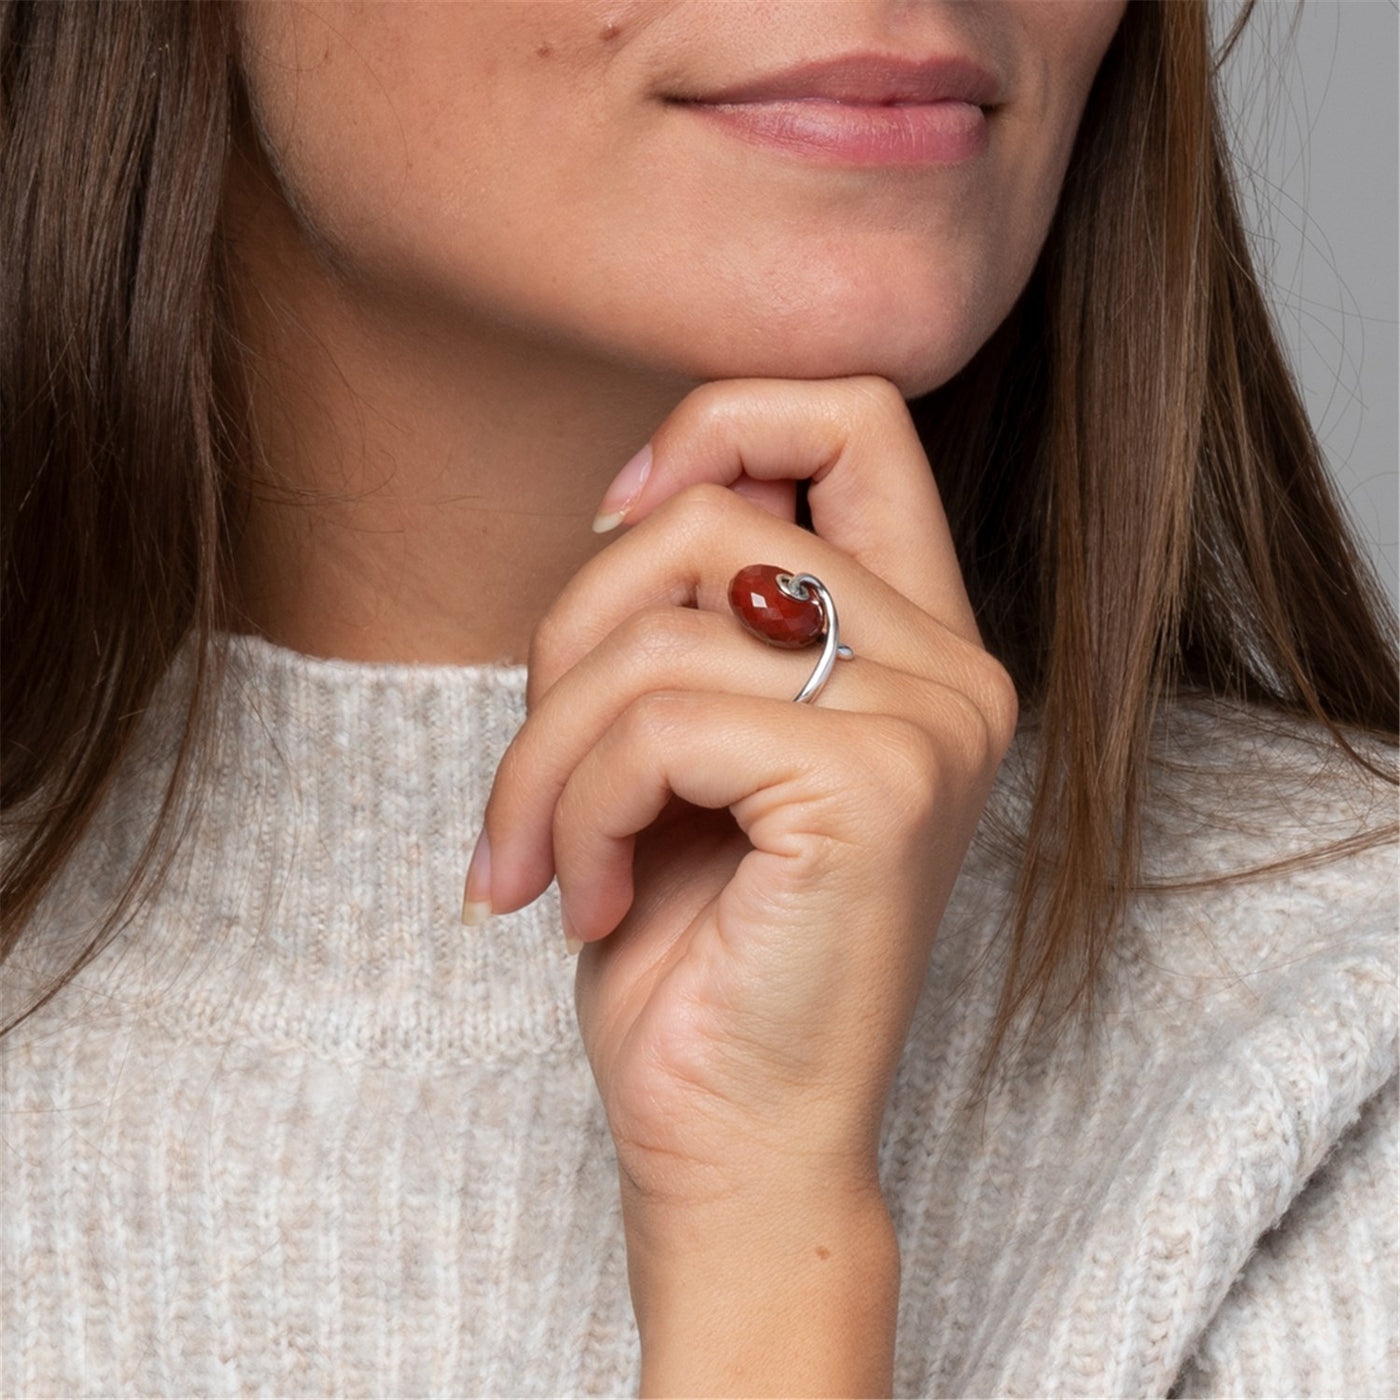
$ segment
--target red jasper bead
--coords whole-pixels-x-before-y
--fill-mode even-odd
[[[740,569],[732,579],[729,588],[729,603],[735,615],[749,632],[770,644],[793,649],[804,647],[820,638],[824,630],[823,611],[815,595],[804,601],[788,595],[778,585],[778,577],[791,571],[769,565],[755,564]]]

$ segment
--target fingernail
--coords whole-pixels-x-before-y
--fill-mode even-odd
[[[480,926],[493,914],[490,896],[490,848],[486,833],[483,829],[477,840],[466,877],[461,915],[461,921],[464,926]]]
[[[561,902],[560,911],[565,943],[566,954],[570,956],[578,955],[583,946],[583,940],[578,938],[575,933],[574,927],[566,909]]]
[[[592,525],[593,532],[608,533],[620,524],[640,494],[649,474],[652,463],[652,450],[649,442],[623,467],[603,497]]]

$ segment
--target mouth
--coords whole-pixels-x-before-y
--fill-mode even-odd
[[[987,147],[987,117],[1001,96],[996,78],[971,60],[948,56],[919,61],[873,55],[855,55],[809,64],[696,95],[672,96],[669,100],[736,137],[807,159],[847,165],[910,166],[958,164],[974,157]]]

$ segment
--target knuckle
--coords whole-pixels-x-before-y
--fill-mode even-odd
[[[691,698],[682,692],[668,691],[652,691],[637,698],[629,704],[621,719],[621,741],[628,746],[637,746],[644,752],[664,751],[670,736],[676,732],[677,726],[685,724]]]
[[[949,688],[943,692],[940,708],[940,722],[941,746],[950,772],[966,776],[981,774],[993,761],[996,745],[987,717],[977,703],[962,690]],[[1000,753],[994,756],[999,761]]]
[[[547,613],[537,624],[532,634],[528,652],[528,664],[531,677],[551,674],[554,659],[561,654],[563,640],[569,631],[557,608]]]
[[[932,807],[942,761],[938,747],[932,736],[920,725],[897,717],[882,716],[874,724],[867,723],[867,743],[862,756],[862,767],[884,801],[897,804],[898,810],[917,820],[922,820]]]
[[[681,408],[681,415],[688,430],[704,436],[716,432],[725,432],[733,419],[736,389],[734,382],[716,381],[698,387],[687,398]]]
[[[642,609],[632,615],[620,626],[618,639],[630,673],[639,679],[649,678],[659,670],[673,668],[677,659],[694,649],[701,639],[706,619],[696,609],[670,606],[656,606]]]
[[[686,537],[692,539],[712,538],[732,521],[740,500],[730,488],[705,481],[688,486],[680,491],[663,507],[670,523]]]
[[[550,822],[551,839],[557,865],[562,856],[565,860],[570,849],[571,834],[579,829],[580,810],[582,801],[578,783],[565,783],[555,803]]]
[[[690,392],[673,410],[653,439],[657,451],[664,455],[671,445],[695,441],[704,442],[726,437],[731,431],[735,405],[735,390],[732,382],[718,381],[702,385]]]
[[[865,375],[849,381],[849,393],[851,397],[854,419],[863,424],[886,424],[891,418],[905,418],[908,413],[907,405],[900,391],[891,381],[877,376]]]
[[[1015,685],[1005,666],[989,654],[983,652],[983,659],[974,674],[975,700],[984,717],[994,755],[999,761],[1009,747],[1015,733],[1019,717],[1019,703]]]

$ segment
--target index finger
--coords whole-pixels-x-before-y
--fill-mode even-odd
[[[829,381],[738,380],[709,383],[687,396],[650,440],[650,466],[639,487],[619,479],[600,505],[600,524],[637,523],[678,492],[701,482],[731,486],[745,478],[762,484],[805,479],[814,530],[957,633],[975,642],[979,637],[933,474],[902,396],[890,382],[873,376]]]

